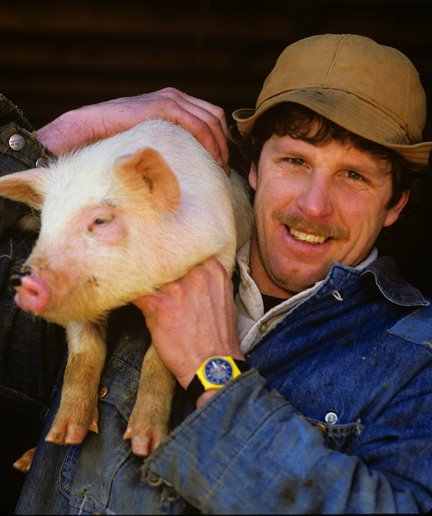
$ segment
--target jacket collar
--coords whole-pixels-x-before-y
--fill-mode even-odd
[[[413,286],[400,276],[393,258],[386,256],[378,258],[362,269],[351,267],[337,263],[333,264],[318,293],[319,296],[325,295],[329,290],[333,289],[338,290],[351,285],[354,277],[365,277],[372,276],[375,284],[382,295],[389,301],[400,306],[414,307],[419,306],[428,306],[429,302],[418,289]]]
[[[333,264],[326,278],[320,282],[313,288],[315,292],[321,292],[317,295],[323,295],[329,288],[336,290],[355,276],[372,276],[378,289],[386,299],[395,304],[402,306],[428,306],[429,302],[418,289],[413,286],[400,276],[393,258],[386,256],[377,258],[377,254],[374,249],[367,259],[355,268],[337,263]],[[252,287],[256,290],[257,289],[252,279],[249,275],[249,242],[239,252],[237,258],[238,265],[240,269],[240,275],[245,283],[248,290]],[[234,278],[235,292],[238,292],[240,279],[235,273]]]
[[[362,275],[372,274],[375,282],[382,295],[390,301],[401,306],[427,306],[429,302],[418,289],[411,285],[399,275],[394,260],[388,256],[383,256],[372,263],[363,271]]]

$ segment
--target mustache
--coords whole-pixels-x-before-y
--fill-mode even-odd
[[[309,221],[298,215],[293,214],[289,214],[281,210],[279,210],[274,213],[274,219],[285,225],[302,232],[309,233],[327,238],[332,238],[340,240],[348,240],[349,236],[349,231],[345,228],[340,226],[323,224],[312,221]]]

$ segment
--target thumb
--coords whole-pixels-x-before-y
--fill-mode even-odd
[[[147,315],[155,311],[158,303],[157,302],[156,296],[152,295],[145,295],[137,298],[132,301],[132,305],[133,304],[138,308],[139,308],[144,315]]]

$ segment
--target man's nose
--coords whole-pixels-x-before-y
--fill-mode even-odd
[[[313,219],[323,218],[331,214],[333,210],[332,194],[331,179],[319,174],[312,173],[303,186],[303,190],[302,191],[297,199],[297,205],[306,217]]]

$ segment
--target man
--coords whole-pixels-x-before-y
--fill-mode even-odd
[[[287,47],[265,82],[255,109],[234,112],[239,132],[250,143],[251,159],[249,182],[254,193],[255,223],[252,240],[239,254],[234,302],[232,282],[214,259],[207,260],[180,280],[163,287],[157,294],[135,300],[144,315],[147,328],[143,328],[141,313],[131,306],[113,313],[108,333],[110,354],[102,381],[99,435],[89,435],[81,446],[64,448],[41,441],[16,512],[21,513],[225,513],[341,513],[422,512],[432,508],[432,353],[432,307],[419,291],[399,278],[390,258],[376,256],[375,242],[382,229],[396,222],[408,199],[413,178],[427,165],[432,143],[421,141],[426,109],[424,93],[412,63],[397,51],[357,35],[327,35],[308,38]],[[179,382],[172,413],[172,431],[167,439],[145,462],[131,453],[129,442],[122,439],[139,378],[143,337],[148,343],[150,336],[159,354]],[[184,108],[195,116],[205,105],[178,94]],[[211,152],[224,160],[224,146],[216,143]],[[210,116],[220,138],[223,125]],[[41,140],[48,144],[49,125]]]

